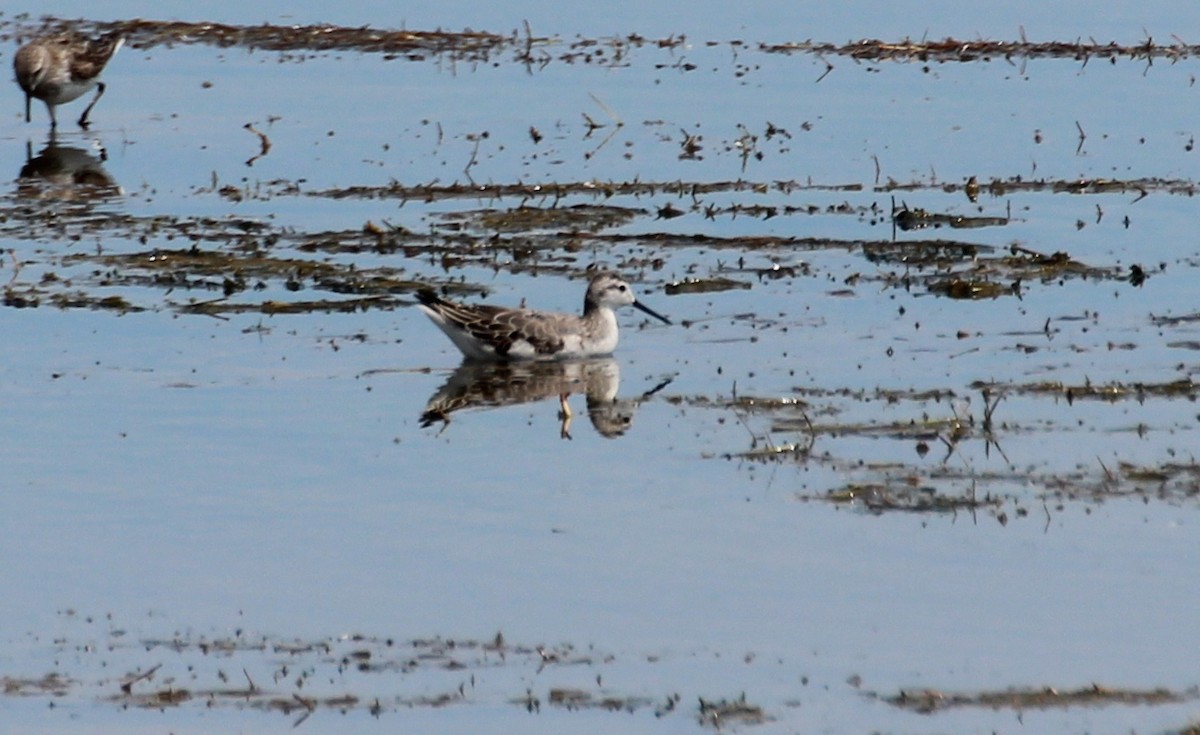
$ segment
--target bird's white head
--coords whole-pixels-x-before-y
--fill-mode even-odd
[[[631,287],[622,279],[612,273],[603,273],[593,277],[589,284],[585,297],[584,312],[588,313],[599,308],[615,309],[624,306],[630,305],[662,321],[667,324],[671,324],[670,320],[639,302],[635,296]]]

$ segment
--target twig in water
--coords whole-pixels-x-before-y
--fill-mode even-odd
[[[151,677],[157,670],[161,668],[162,664],[157,664],[141,674],[121,683],[120,688],[126,694],[131,694],[132,686],[137,682],[145,680]]]
[[[252,123],[246,123],[243,127],[252,133],[258,136],[260,140],[260,152],[250,158],[245,162],[248,167],[253,166],[254,162],[260,158],[268,154],[272,144],[266,134],[254,128]]]
[[[596,104],[616,123],[617,127],[623,127],[624,123],[619,116],[616,115],[614,111],[594,94],[589,92],[589,95]]]

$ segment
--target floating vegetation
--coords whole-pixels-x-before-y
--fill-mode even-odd
[[[595,709],[616,712],[633,712],[640,708],[648,706],[653,702],[649,699],[640,697],[627,697],[611,695],[594,695],[581,689],[569,688],[551,688],[548,693],[547,700],[550,705],[569,710]]]
[[[994,247],[969,243],[952,241],[917,241],[889,242],[882,241],[863,244],[863,253],[870,262],[898,264],[910,266],[933,267],[946,268],[957,262],[972,262],[981,255],[994,252]]]
[[[56,672],[51,672],[37,679],[8,677],[0,677],[0,691],[9,696],[40,696],[44,695],[57,696],[62,696],[68,693],[78,682],[69,679]]]
[[[1083,399],[1113,402],[1124,400],[1143,402],[1148,398],[1186,398],[1193,401],[1200,391],[1200,385],[1186,377],[1162,383],[1119,383],[1094,384],[1089,382],[1079,385],[1067,385],[1060,382],[1044,382],[1021,384],[1009,384],[976,382],[970,387],[980,389],[985,388],[997,393],[1050,395],[1064,398],[1069,404]]]
[[[267,24],[255,25],[236,25],[208,22],[160,21],[140,19],[106,22],[45,18],[39,25],[7,24],[6,36],[15,38],[71,30],[88,35],[119,33],[126,37],[130,46],[140,49],[187,44],[205,44],[224,48],[237,47],[275,51],[354,51],[395,55],[448,54],[460,59],[488,59],[491,53],[512,45],[526,46],[543,43],[548,39],[467,31],[463,32],[388,30],[330,25],[284,26]]]
[[[753,288],[750,283],[722,277],[713,277],[711,278],[699,279],[691,278],[666,284],[664,290],[669,295],[705,293],[712,293],[731,290],[747,290]]]
[[[682,34],[652,39],[633,32],[627,35],[577,39],[570,41],[534,35],[527,22],[522,32],[492,33],[480,31],[449,32],[338,26],[327,24],[301,26],[223,24],[211,22],[156,21],[139,19],[109,22],[45,18],[39,23],[9,22],[0,27],[9,39],[71,29],[89,35],[118,32],[128,37],[131,47],[145,49],[163,45],[198,44],[289,52],[355,51],[380,54],[387,58],[403,55],[418,58],[425,54],[446,54],[460,60],[490,60],[498,51],[513,50],[513,60],[536,70],[554,61],[612,66],[623,62],[633,50],[643,48],[671,51],[697,42]],[[966,40],[949,37],[938,40],[902,40],[894,42],[866,39],[843,44],[816,41],[747,43],[741,40],[712,40],[698,42],[706,47],[728,46],[739,53],[804,54],[823,59],[842,57],[860,61],[915,63],[968,63],[998,59],[1063,59],[1084,64],[1095,58],[1115,64],[1120,60],[1151,62],[1159,58],[1174,62],[1200,56],[1200,45],[1188,45],[1177,38],[1173,44],[1154,43],[1151,39],[1132,45],[1113,42],[998,40],[974,38]],[[677,61],[670,66],[684,71],[695,71],[695,65]]]
[[[400,302],[395,299],[382,296],[332,300],[327,299],[311,301],[280,301],[268,300],[260,302],[232,302],[222,298],[208,301],[173,304],[174,308],[183,313],[213,315],[244,313],[260,313],[266,315],[276,315],[322,313],[352,313],[374,309],[392,309]]]
[[[1177,316],[1159,316],[1151,315],[1150,320],[1153,325],[1171,327],[1200,322],[1200,312]]]
[[[1005,285],[986,280],[973,280],[958,278],[950,278],[931,282],[928,287],[931,293],[942,295],[955,299],[992,299],[1004,295],[1020,296],[1019,284],[1015,282]]]
[[[619,196],[647,197],[672,196],[697,200],[703,196],[719,193],[741,193],[787,195],[809,192],[861,192],[932,191],[944,193],[975,191],[975,187],[967,184],[947,184],[925,181],[897,182],[871,187],[858,183],[825,184],[810,181],[784,180],[765,182],[739,179],[719,181],[609,181],[600,180],[504,184],[407,184],[396,182],[387,185],[351,186],[320,190],[304,190],[294,182],[278,182],[274,194],[339,199],[398,199],[402,201],[431,202],[466,198],[484,200],[517,199],[523,201],[556,203],[573,196],[608,198]],[[1140,198],[1152,193],[1192,196],[1197,195],[1198,183],[1192,180],[1148,178],[1125,180],[1026,180],[1019,177],[1005,180],[995,179],[978,186],[978,190],[998,198],[1017,193],[1057,193],[1087,195],[1136,193]],[[1005,225],[1010,217],[936,215],[913,209],[905,218],[918,230],[921,220],[950,226],[951,221],[958,221],[964,229]],[[761,217],[767,214],[763,205],[744,205],[704,211],[732,214],[757,212]],[[774,207],[769,215],[813,213],[812,206]],[[830,213],[857,211],[852,205],[819,206],[815,211]]]
[[[1194,461],[1169,461],[1154,465],[1117,459],[1055,467],[1051,462],[1042,470],[1014,464],[1004,446],[1013,437],[1080,430],[1071,421],[1058,425],[1041,417],[1027,405],[1018,412],[1025,419],[997,416],[1003,405],[1015,397],[1064,399],[1068,389],[1060,385],[1020,386],[978,382],[969,387],[980,392],[978,398],[946,389],[925,391],[808,389],[787,397],[739,397],[725,398],[665,396],[669,402],[726,413],[749,433],[748,448],[705,456],[747,464],[826,468],[849,480],[839,485],[794,492],[798,500],[856,507],[874,514],[897,512],[932,514],[986,511],[1003,525],[1015,518],[1041,517],[1049,521],[1051,512],[1067,501],[1101,502],[1119,498],[1179,502],[1200,499],[1200,464]],[[913,418],[854,422],[830,420],[874,403],[886,404],[893,413],[910,403]],[[1143,386],[1142,398],[1195,400],[1190,381],[1182,380],[1155,386]],[[860,440],[904,442],[912,446],[911,460],[895,459],[896,454],[883,450],[889,460],[872,459],[876,451],[863,455]],[[1091,397],[1134,398],[1136,390],[1096,388]],[[1151,429],[1141,422],[1107,430],[1145,436]]]
[[[919,513],[952,513],[960,511],[973,511],[983,509],[996,510],[1002,506],[1004,500],[987,495],[978,498],[972,493],[955,496],[941,495],[934,487],[916,486],[909,481],[888,484],[862,485],[848,485],[842,488],[829,491],[824,497],[800,496],[803,500],[820,499],[836,504],[859,505],[870,512],[879,514],[891,511],[901,511]]]
[[[900,208],[893,210],[893,220],[897,228],[904,231],[932,228],[947,227],[959,229],[968,229],[1006,225],[1010,222],[1008,217],[967,216],[932,213],[922,209],[910,209],[905,205]]]
[[[736,699],[707,700],[703,698],[699,699],[698,721],[702,724],[720,730],[726,727],[741,725],[754,725],[761,724],[769,720],[761,707],[747,701],[745,692]]]
[[[286,186],[279,193],[335,199],[356,198],[430,202],[466,198],[482,200],[512,198],[530,201],[555,203],[572,196],[611,198],[617,196],[652,197],[663,195],[694,199],[707,194],[731,192],[746,192],[763,195],[774,192],[782,194],[811,191],[863,191],[861,184],[826,185],[794,181],[757,182],[739,179],[719,181],[588,181],[504,184],[434,184],[414,185],[397,182],[381,186],[351,186],[325,190],[301,191],[298,186]]]
[[[843,56],[858,60],[914,62],[961,62],[966,63],[996,59],[1012,60],[1019,58],[1065,59],[1088,63],[1093,57],[1115,63],[1119,59],[1150,61],[1160,58],[1175,61],[1200,55],[1200,45],[1190,45],[1177,40],[1174,44],[1155,44],[1149,38],[1144,44],[1126,45],[1114,43],[1049,41],[1045,42],[1032,42],[1023,38],[1018,41],[1003,41],[980,39],[962,40],[948,37],[940,40],[906,40],[895,42],[868,39],[845,44],[811,42],[772,44],[760,43],[757,48],[768,53],[803,53],[824,56]]]
[[[177,634],[167,638],[146,637],[128,641],[123,633],[108,637],[107,656],[132,657],[131,669],[121,676],[110,672],[84,681],[55,672],[39,678],[0,677],[4,696],[68,698],[95,697],[97,701],[124,708],[160,710],[194,707],[257,710],[291,716],[295,727],[321,711],[344,713],[360,710],[376,718],[416,709],[495,704],[495,684],[506,680],[515,687],[532,677],[547,678],[583,667],[602,671],[616,656],[567,644],[526,645],[509,642],[501,632],[486,640],[436,637],[405,639],[352,634],[333,638],[300,639],[253,635],[241,630],[225,638]],[[603,674],[596,674],[594,689],[550,684],[541,694],[530,688],[502,699],[535,715],[546,705],[565,711],[591,710],[632,713],[652,708],[656,719],[680,712],[681,694],[673,692],[658,698],[620,694],[602,686]],[[700,698],[699,720],[714,727],[767,721],[760,707],[747,702],[744,695],[740,699],[712,701]],[[406,692],[406,680],[421,675],[444,682],[448,676],[454,683],[416,694]],[[478,676],[486,671],[490,686],[477,690]],[[55,644],[65,648],[76,645],[63,636]],[[634,657],[651,667],[658,657]]]
[[[638,216],[647,214],[645,210],[612,206],[579,204],[561,208],[522,207],[505,210],[485,210],[456,212],[442,216],[443,222],[489,231],[506,232],[526,232],[536,230],[558,229],[597,230],[612,228],[626,224]]]
[[[1079,689],[1061,691],[1051,687],[1036,689],[1011,689],[1000,691],[986,691],[972,694],[943,692],[935,690],[900,691],[897,695],[880,698],[891,705],[923,714],[930,714],[949,709],[968,707],[1021,710],[1063,708],[1079,706],[1136,705],[1150,705],[1180,702],[1198,698],[1200,691],[1194,688],[1182,691],[1174,691],[1162,688],[1148,690],[1116,689],[1095,684]]]
[[[430,95],[416,108],[357,122],[293,112],[296,94],[261,97],[252,123],[231,107],[192,112],[163,97],[103,133],[121,155],[111,164],[99,134],[64,132],[38,151],[28,142],[19,174],[0,198],[1,274],[14,351],[35,356],[13,367],[7,409],[29,451],[61,415],[82,426],[64,438],[125,459],[137,476],[107,478],[120,497],[142,497],[143,460],[232,440],[227,412],[156,405],[152,386],[215,387],[198,404],[269,392],[267,403],[319,418],[302,441],[266,422],[249,451],[281,450],[274,467],[303,470],[333,433],[320,416],[346,418],[374,436],[328,458],[421,470],[405,463],[462,454],[449,420],[491,407],[537,426],[535,401],[561,401],[560,437],[569,438],[568,394],[584,393],[592,429],[607,442],[561,460],[500,435],[492,445],[521,470],[550,471],[542,493],[493,494],[497,503],[536,502],[562,479],[596,474],[555,472],[551,461],[642,461],[650,492],[624,494],[646,508],[601,508],[611,497],[564,488],[602,509],[587,522],[666,505],[680,526],[646,540],[716,541],[790,563],[786,581],[837,577],[838,570],[792,564],[791,532],[831,518],[852,526],[1054,523],[1069,511],[1072,524],[1104,504],[1185,517],[1200,499],[1195,443],[1195,304],[1153,292],[1200,264],[1188,240],[1153,221],[1193,206],[1198,182],[1142,171],[1194,149],[1189,122],[1172,122],[1155,108],[1126,127],[1102,129],[1105,151],[1075,151],[1074,130],[1019,131],[1023,143],[1001,153],[977,148],[1008,119],[994,109],[952,98],[947,117],[937,90],[887,89],[842,106],[831,96],[778,110],[812,120],[724,117],[777,115],[772,105],[676,104],[716,99],[769,101],[778,80],[793,90],[808,68],[885,74],[884,62],[914,65],[894,77],[936,84],[932,64],[997,60],[995,77],[1032,88],[1025,60],[1173,62],[1200,57],[1200,46],[970,39],[782,43],[644,35],[545,37],[529,25],[504,33],[122,19],[102,21],[2,17],[0,35],[10,42],[52,30],[124,34],[136,53],[127,68],[160,61],[179,46],[208,45],[178,77],[215,103],[197,70],[208,66],[218,83],[261,92],[263,63],[322,61],[297,71],[310,100],[350,78],[355,99],[370,99],[417,63]],[[31,633],[29,658],[0,679],[9,704],[41,709],[176,711],[161,729],[209,709],[274,713],[290,720],[404,717],[410,709],[467,708],[513,715],[666,718],[665,727],[741,731],[784,715],[776,700],[754,703],[738,690],[804,692],[804,708],[786,730],[820,729],[863,701],[836,682],[807,680],[855,666],[836,645],[765,652],[766,672],[751,672],[737,627],[692,651],[609,652],[588,644],[372,636],[294,637],[198,633],[213,621],[158,638],[103,631],[110,617],[74,640],[59,629]],[[680,327],[635,355],[622,394],[614,371],[569,375],[561,365],[457,369],[419,411],[417,382],[439,379],[405,331],[412,293],[429,286],[456,296],[582,277],[594,266],[624,270],[642,286],[679,297]],[[1167,704],[1197,697],[1195,690],[1085,688],[1065,692],[1019,684],[1000,692],[905,690],[881,700],[909,712]],[[617,596],[583,595],[614,606],[598,636],[620,636],[629,584],[628,552],[595,569],[568,568],[605,537],[534,511],[524,524],[531,547],[554,543],[564,585],[616,585]],[[565,64],[589,64],[588,79],[654,84],[648,109],[622,93],[620,116],[593,94],[606,119],[579,111],[582,84],[563,96],[490,85]],[[725,572],[766,578],[703,579],[701,593],[738,608],[762,603],[745,595],[778,588],[778,564],[746,555]],[[53,489],[41,514],[71,520],[59,498],[88,468],[54,466],[62,448],[7,468],[36,474],[13,486]],[[297,341],[382,343],[404,343],[336,365],[293,359]],[[869,127],[881,100],[916,100],[937,124],[835,129],[853,114]],[[387,418],[365,415],[348,399],[321,414],[306,399],[361,391]],[[209,487],[235,492],[252,464],[225,455]],[[208,344],[236,356],[258,339],[252,362],[231,373],[203,354]],[[439,95],[509,107],[462,116],[432,102]],[[144,396],[151,400],[91,427],[78,417]],[[756,512],[780,515],[774,533],[745,546]],[[662,682],[669,676],[717,684],[718,700]],[[918,680],[962,665],[934,658],[913,664]],[[174,322],[189,325],[187,345],[154,342]],[[294,504],[285,471],[267,502]],[[660,395],[677,369],[692,396]],[[953,137],[967,154],[949,164],[937,145]],[[1074,550],[1069,529],[1038,553]],[[453,458],[427,473],[455,486]],[[853,150],[813,150],[851,137]],[[850,563],[878,575],[877,558]],[[313,374],[339,389],[313,391]],[[1130,527],[1163,528],[1161,515]],[[289,323],[273,331],[258,314]],[[99,314],[25,313],[46,308]],[[875,618],[908,624],[884,608]]]

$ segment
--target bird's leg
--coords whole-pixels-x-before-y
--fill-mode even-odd
[[[25,103],[26,121],[27,123],[31,122],[31,96],[26,93],[25,98],[26,105]]]
[[[562,423],[560,429],[560,437],[564,439],[572,439],[569,432],[570,426],[573,416],[567,400],[569,393],[560,393],[560,410],[559,417]]]
[[[92,109],[104,93],[106,88],[103,82],[97,83],[97,90],[96,94],[92,100],[84,110],[78,121],[79,126],[86,130],[89,126],[88,115]]]

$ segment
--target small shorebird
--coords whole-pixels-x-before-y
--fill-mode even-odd
[[[51,129],[57,128],[55,107],[72,101],[94,88],[98,91],[77,122],[85,130],[88,126],[88,115],[105,91],[105,85],[99,78],[107,63],[123,44],[124,38],[115,33],[96,39],[90,39],[71,32],[65,32],[34,39],[17,50],[13,62],[16,80],[25,94],[26,122],[31,120],[30,104],[34,97],[45,102],[51,121]]]
[[[614,308],[631,305],[668,324],[670,320],[637,301],[629,285],[615,275],[604,273],[592,278],[587,288],[582,315],[483,305],[465,305],[443,299],[427,288],[417,293],[420,307],[469,359],[488,361],[577,359],[610,355],[617,345],[619,336]]]

